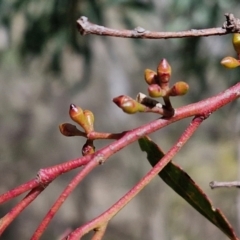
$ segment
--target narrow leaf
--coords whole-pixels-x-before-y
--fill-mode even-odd
[[[231,239],[236,240],[238,239],[231,225],[226,218],[222,212],[218,208],[214,208],[211,201],[203,191],[191,178],[186,172],[173,162],[169,162],[163,170],[159,174],[163,181],[168,185],[194,208],[206,218],[215,225]],[[139,139],[139,143],[141,150],[147,152],[147,158],[151,165],[155,166],[158,162],[164,155],[161,149],[148,137],[143,138]]]

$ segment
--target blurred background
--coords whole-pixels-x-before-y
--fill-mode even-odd
[[[142,114],[128,115],[122,112],[112,101],[114,97],[124,94],[134,98],[138,92],[147,93],[147,86],[143,77],[144,69],[149,68],[155,70],[160,60],[165,57],[172,66],[172,83],[184,79],[190,86],[190,92],[184,97],[173,99],[174,108],[212,96],[239,81],[239,70],[225,70],[220,64],[222,57],[235,55],[231,42],[231,35],[213,37],[164,40],[142,40],[80,35],[76,27],[76,20],[83,15],[88,17],[91,22],[118,29],[133,29],[138,26],[154,31],[176,31],[201,28],[220,27],[225,20],[224,13],[229,12],[239,17],[240,1],[208,0],[193,1],[189,0],[174,1],[142,0],[129,1],[119,0],[54,0],[50,1],[24,0],[1,0],[0,5],[0,170],[0,194],[35,177],[39,169],[54,165],[80,156],[85,139],[77,137],[68,138],[61,135],[58,129],[60,123],[71,121],[68,115],[69,104],[73,103],[94,112],[96,121],[95,130],[106,132],[120,132],[134,128],[157,118],[155,114]],[[211,180],[232,181],[240,178],[238,158],[240,119],[238,100],[210,116],[174,159],[201,187],[212,200],[215,207],[221,208],[240,235],[240,197],[237,189],[220,189],[212,191],[209,186]],[[104,239],[154,240],[227,239],[214,225],[205,219],[161,181],[157,177],[126,207],[110,222]],[[136,142],[112,157],[104,165],[97,168],[81,183],[60,209],[41,239],[58,239],[66,230],[75,228],[97,216],[113,204],[141,179],[150,168],[145,155],[139,148]],[[15,220],[5,232],[1,239],[29,239],[32,234],[57,197],[79,170],[75,170],[59,177]],[[185,119],[149,136],[166,151],[173,145],[191,119]],[[0,206],[0,216],[5,215],[23,196]],[[111,141],[95,141],[97,149],[107,145]],[[90,239],[90,234],[82,239]]]

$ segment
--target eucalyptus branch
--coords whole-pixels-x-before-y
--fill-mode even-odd
[[[51,220],[55,215],[56,213],[65,201],[67,198],[76,187],[95,167],[99,165],[99,161],[94,161],[94,159],[88,163],[71,181],[64,190],[54,204],[50,209],[42,221],[39,225],[32,237],[31,240],[35,240],[39,239],[49,224]]]
[[[96,228],[100,225],[108,222],[112,218],[124,207],[148,184],[149,184],[152,179],[167,165],[180,150],[193,134],[198,128],[205,118],[205,116],[198,116],[200,117],[195,117],[176,143],[166,154],[144,177],[126,194],[117,202],[115,204],[102,214],[88,223],[78,228],[67,236],[69,237],[64,239],[72,240],[76,240],[78,239],[90,231]]]
[[[240,32],[240,19],[235,18],[233,14],[229,14],[225,14],[226,20],[221,27],[212,28],[204,29],[193,29],[185,31],[173,32],[155,32],[147,30],[141,27],[137,27],[132,30],[121,30],[113,29],[98,25],[90,22],[87,17],[83,16],[77,20],[77,26],[79,31],[82,35],[93,34],[103,36],[108,36],[124,38],[132,38],[155,39],[162,39],[175,38],[198,37],[204,37],[218,35],[225,35],[229,33]]]
[[[86,164],[93,159],[97,160],[100,157],[104,156],[103,162],[109,157],[115,153],[142,137],[171,124],[172,123],[180,120],[185,118],[192,117],[196,115],[210,114],[215,111],[240,97],[240,83],[237,84],[222,92],[214,96],[192,104],[188,105],[175,109],[175,113],[174,116],[168,119],[161,118],[129,131],[124,132],[122,137],[105,147],[99,150],[94,154],[78,158],[50,167],[40,170],[36,178],[9,191],[1,195],[0,196],[0,203],[3,203],[35,187],[42,185],[47,185],[57,177],[62,174],[71,170],[82,166]]]
[[[11,210],[3,217],[0,220],[1,224],[0,225],[0,236],[4,231],[19,214],[34,200],[38,197],[37,196],[45,189],[41,186],[38,186],[30,191],[24,199],[22,200]]]
[[[1,195],[0,196],[0,204],[16,197],[21,194],[29,191],[29,193],[21,200],[4,216],[0,220],[0,236],[18,215],[34,200],[41,194],[48,185],[60,175],[76,168],[83,167],[69,183],[62,192],[45,216],[33,234],[30,240],[38,240],[43,234],[52,219],[65,201],[79,184],[93,169],[107,161],[112,155],[141,138],[182,119],[194,117],[189,125],[178,140],[170,149],[166,154],[156,155],[155,160],[160,159],[147,174],[121,198],[107,210],[100,215],[71,232],[65,233],[60,237],[69,240],[74,240],[80,238],[92,230],[95,231],[92,240],[102,240],[109,222],[112,218],[134,198],[143,188],[147,186],[154,177],[171,161],[198,128],[203,121],[207,118],[215,111],[240,97],[240,82],[224,91],[214,96],[204,100],[175,109],[171,105],[170,97],[180,96],[184,95],[188,92],[189,86],[186,82],[180,81],[170,86],[171,68],[166,59],[162,59],[157,68],[156,72],[150,69],[146,69],[144,73],[145,80],[148,85],[148,93],[150,97],[140,93],[136,100],[126,95],[120,95],[112,100],[123,111],[130,114],[138,112],[149,112],[163,115],[162,117],[147,123],[137,128],[118,133],[113,133],[95,132],[94,127],[95,115],[89,110],[85,110],[73,104],[70,105],[69,114],[70,118],[81,127],[83,131],[79,130],[76,126],[70,123],[61,124],[59,127],[61,133],[66,136],[78,136],[86,138],[86,141],[82,148],[82,157],[67,161],[44,169],[40,169],[35,178]],[[184,31],[174,32],[157,32],[147,30],[141,27],[137,27],[132,30],[118,30],[98,25],[89,21],[87,17],[82,16],[77,21],[77,25],[79,32],[83,35],[90,34],[126,38],[157,39],[197,37],[203,37],[233,33],[232,43],[234,48],[237,53],[238,59],[229,56],[224,58],[220,63],[227,68],[234,68],[240,66],[240,34],[235,34],[240,32],[240,19],[234,17],[234,14],[225,14],[226,20],[221,27],[202,29],[192,29]],[[208,219],[217,226],[228,236],[232,239],[238,239],[233,229],[220,211],[213,208],[209,200],[205,196],[204,200],[211,208],[204,212],[205,205],[200,206],[195,200],[190,201],[185,196],[185,200]],[[220,187],[240,187],[240,181],[230,182],[218,182],[214,181],[209,184],[212,189]],[[95,152],[94,141],[101,139],[115,140],[101,149]],[[191,184],[197,191],[197,199],[204,194],[192,180]],[[179,182],[179,177],[177,177],[173,185],[169,185],[174,189],[177,189],[175,182]],[[164,105],[153,99],[159,97],[163,99]],[[175,170],[173,172],[174,177],[177,176]],[[173,165],[179,171],[180,167]],[[182,196],[182,192],[175,191]],[[181,171],[186,176],[185,172]]]
[[[23,184],[6,192],[1,195],[0,196],[0,204],[5,202],[18,196],[26,192],[39,186],[40,186],[39,182],[36,177]]]
[[[209,187],[210,185],[211,189],[220,188],[227,187],[225,188],[235,187],[240,188],[240,181],[224,182],[213,181],[209,183]]]
[[[103,237],[105,233],[108,223],[107,221],[107,223],[103,224],[97,228],[94,229],[95,232],[94,235],[91,240],[101,240]]]

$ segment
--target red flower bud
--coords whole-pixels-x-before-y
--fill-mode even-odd
[[[167,61],[166,59],[162,59],[159,64],[157,70],[158,79],[160,86],[161,84],[162,83],[168,83],[170,79],[171,75],[171,67]]]
[[[61,133],[65,136],[86,136],[86,134],[77,129],[76,126],[69,123],[66,123],[59,125],[59,129]]]
[[[82,155],[84,156],[92,154],[95,152],[95,146],[93,144],[93,140],[87,140],[85,144],[83,145],[82,150]]]
[[[132,100],[130,99],[133,99],[128,96],[124,95],[120,95],[120,96],[114,98],[113,101],[118,107],[122,106],[120,105],[127,101]]]

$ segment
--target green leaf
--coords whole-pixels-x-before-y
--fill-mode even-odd
[[[186,172],[173,162],[169,162],[163,170],[159,174],[163,181],[168,185],[194,208],[206,218],[215,225],[231,239],[238,239],[231,225],[227,219],[224,215],[218,208],[214,208],[211,201],[203,191],[191,178]],[[141,150],[147,152],[147,158],[151,165],[155,166],[158,162],[164,155],[161,149],[148,137],[143,138],[139,139],[139,143]]]

